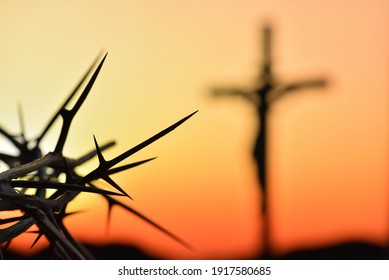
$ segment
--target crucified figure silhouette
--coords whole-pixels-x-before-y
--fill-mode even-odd
[[[216,88],[213,90],[214,96],[239,96],[245,98],[256,107],[258,114],[258,123],[259,127],[258,134],[253,151],[253,155],[257,163],[257,169],[258,177],[262,194],[262,205],[261,209],[264,221],[263,242],[263,259],[271,258],[271,254],[269,246],[269,231],[268,202],[267,163],[267,150],[268,146],[267,139],[267,122],[268,112],[272,104],[285,94],[299,90],[325,86],[327,83],[325,79],[315,79],[298,81],[284,84],[276,82],[274,78],[271,51],[271,37],[272,33],[270,25],[265,25],[263,29],[263,48],[261,72],[258,83],[253,90],[244,90],[237,88]]]

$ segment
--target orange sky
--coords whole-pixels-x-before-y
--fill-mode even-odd
[[[127,203],[160,223],[193,245],[196,251],[189,251],[143,222],[118,209],[114,209],[110,231],[106,236],[104,202],[91,194],[79,199],[74,207],[89,210],[68,220],[72,232],[82,240],[105,242],[120,241],[136,245],[158,257],[179,258],[238,258],[251,256],[258,246],[261,222],[258,217],[259,197],[251,150],[256,131],[256,114],[250,105],[239,99],[212,100],[206,96],[212,87],[221,85],[251,87],[257,75],[260,59],[260,27],[267,19],[274,23],[275,70],[280,80],[286,82],[308,77],[327,77],[330,81],[329,88],[309,91],[286,97],[273,107],[270,113],[270,156],[269,169],[271,194],[272,244],[275,251],[281,253],[300,247],[323,245],[352,238],[382,243],[389,237],[388,180],[388,154],[389,1],[312,1],[306,0],[244,1],[181,1],[175,0],[153,1],[30,1],[2,1],[0,12],[0,59],[1,125],[18,132],[16,103],[21,100],[26,118],[27,136],[34,137],[42,129],[46,120],[58,106],[101,49],[108,51],[109,55],[90,96],[75,120],[65,150],[68,155],[76,157],[93,148],[92,134],[96,135],[100,143],[113,139],[118,141],[118,146],[107,153],[109,158],[138,143],[195,110],[200,112],[177,130],[133,157],[133,161],[158,155],[157,160],[114,178],[135,200]],[[57,137],[53,130],[52,138],[44,143],[49,151]]]

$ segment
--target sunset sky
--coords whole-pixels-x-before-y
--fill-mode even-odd
[[[193,259],[249,258],[259,251],[262,221],[259,215],[260,197],[254,161],[251,152],[257,131],[257,115],[254,107],[240,98],[210,98],[211,89],[218,86],[233,86],[252,89],[258,76],[261,59],[261,27],[268,22],[273,26],[273,41],[274,69],[280,83],[317,77],[329,79],[328,88],[303,91],[286,96],[271,108],[269,119],[269,175],[271,227],[271,248],[279,255],[295,249],[328,245],[349,240],[358,240],[383,244],[389,240],[389,124],[389,0],[355,1],[275,0],[271,1],[239,0],[69,1],[0,1],[0,125],[15,133],[20,131],[16,103],[21,103],[26,121],[27,137],[36,137],[101,50],[108,52],[108,57],[90,95],[74,121],[64,153],[71,157],[80,156],[94,148],[93,133],[101,143],[117,139],[117,145],[105,154],[108,159],[128,149],[196,110],[197,114],[172,133],[133,156],[128,162],[158,156],[156,160],[119,175],[113,178],[135,199],[126,203],[156,221],[192,245],[194,250],[190,251],[143,221],[115,207],[107,234],[105,202],[96,195],[86,195],[74,201],[74,209],[87,211],[66,220],[70,230],[79,240],[104,244],[120,242],[137,247],[158,258]],[[35,236],[26,235],[12,245],[19,250],[27,250]],[[53,150],[60,122],[43,144],[46,152]],[[94,161],[79,172],[85,173],[96,165]],[[9,147],[3,143],[0,152]]]

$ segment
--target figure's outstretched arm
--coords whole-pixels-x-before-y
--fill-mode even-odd
[[[311,80],[308,80],[291,83],[278,87],[280,88],[275,88],[271,94],[269,94],[268,98],[268,102],[269,104],[277,100],[286,94],[295,91],[303,89],[318,88],[325,87],[328,83],[328,81],[324,79],[315,79]]]
[[[229,96],[238,96],[242,97],[252,103],[256,106],[258,106],[260,102],[258,96],[255,92],[247,91],[235,88],[215,88],[217,89],[213,89],[212,93],[214,97]]]

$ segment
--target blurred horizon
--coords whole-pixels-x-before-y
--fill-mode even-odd
[[[72,125],[64,153],[70,157],[80,156],[94,148],[93,134],[101,144],[111,140],[117,140],[116,146],[103,154],[109,159],[146,139],[190,113],[199,110],[191,119],[168,135],[131,157],[129,162],[156,156],[156,160],[114,177],[115,181],[133,197],[135,201],[123,200],[129,205],[176,234],[194,247],[194,251],[190,251],[141,220],[115,207],[107,230],[107,206],[98,196],[86,195],[74,202],[74,209],[86,211],[65,220],[78,240],[102,244],[117,242],[138,247],[156,257],[178,259],[200,259],[249,258],[259,253],[262,219],[259,215],[260,199],[255,163],[252,151],[258,128],[256,110],[240,98],[211,98],[210,91],[219,86],[253,89],[260,70],[262,41],[261,30],[264,24],[270,23],[273,29],[274,72],[281,83],[320,77],[328,79],[329,84],[326,88],[307,90],[285,96],[272,107],[269,116],[269,174],[271,233],[271,247],[276,255],[303,248],[313,248],[353,240],[360,240],[382,245],[389,244],[389,160],[388,106],[389,79],[389,0],[375,0],[368,3],[351,1],[311,1],[305,0],[260,2],[252,0],[234,1],[123,1],[106,1],[61,2],[41,1],[32,2],[2,1],[0,15],[0,92],[2,97],[0,125],[15,133],[20,132],[17,108],[19,102],[23,108],[27,138],[35,138],[101,50],[108,52],[107,59],[91,92]],[[10,245],[18,251],[27,251],[35,237],[29,233]],[[53,148],[60,127],[60,121],[44,142],[45,153]],[[89,163],[81,172],[89,171],[94,165]]]

